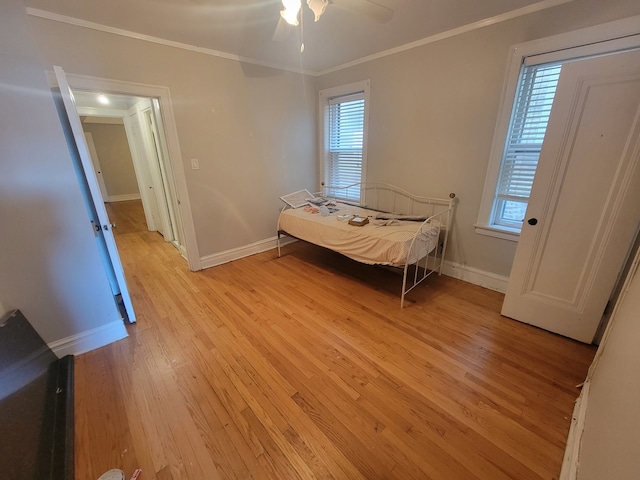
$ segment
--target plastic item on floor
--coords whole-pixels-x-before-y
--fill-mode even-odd
[[[98,480],[125,480],[125,475],[123,471],[119,469],[113,469],[106,472],[99,477]]]

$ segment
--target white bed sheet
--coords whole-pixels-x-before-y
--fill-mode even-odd
[[[406,263],[412,240],[423,223],[412,221],[401,221],[399,225],[375,226],[372,222],[363,226],[354,226],[337,219],[338,215],[353,214],[359,216],[375,216],[377,212],[354,206],[338,204],[338,211],[327,216],[323,216],[306,211],[302,208],[284,210],[279,217],[279,229],[299,239],[336,251],[361,263],[401,267]],[[419,236],[421,249],[412,253],[408,263],[414,263],[432,251],[437,244],[440,229],[438,223],[425,225]]]

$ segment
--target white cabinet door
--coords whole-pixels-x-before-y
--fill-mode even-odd
[[[637,230],[640,213],[640,52],[636,51],[571,62],[563,65],[542,151],[502,310],[503,315],[588,343],[592,342],[604,310]]]

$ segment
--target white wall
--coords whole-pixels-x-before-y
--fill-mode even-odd
[[[198,245],[201,258],[276,236],[277,217],[281,203],[278,196],[303,188],[312,188],[316,183],[315,155],[316,99],[315,78],[244,64],[234,61],[32,17],[29,20],[47,69],[56,64],[62,66],[67,73],[169,87]],[[199,159],[200,170],[191,170],[191,159]]]
[[[578,462],[577,480],[600,480],[604,479],[627,480],[637,480],[640,476],[640,375],[640,356],[638,347],[640,343],[640,273],[636,272],[624,297],[618,305],[589,375],[590,388],[588,397],[582,400],[586,405],[586,415]]]
[[[322,76],[318,80],[318,87],[322,89],[366,79],[371,79],[369,141],[367,179],[373,181],[386,181],[420,194],[444,196],[455,191],[459,200],[456,216],[456,226],[448,256],[454,262],[487,272],[505,276],[509,275],[517,243],[476,234],[475,227],[506,70],[509,49],[512,45],[625,17],[640,14],[640,3],[636,0],[575,0],[564,5],[477,30]]]
[[[51,343],[119,322],[121,335],[127,335],[116,308],[99,254],[69,152],[33,38],[27,28],[24,6],[20,0],[6,0],[0,3],[0,134],[0,301],[6,310],[19,308],[46,342]]]

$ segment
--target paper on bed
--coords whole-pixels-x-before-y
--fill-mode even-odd
[[[280,197],[281,200],[293,208],[298,208],[305,205],[309,204],[308,198],[314,198],[314,195],[307,190],[304,189],[299,191],[288,194]]]

